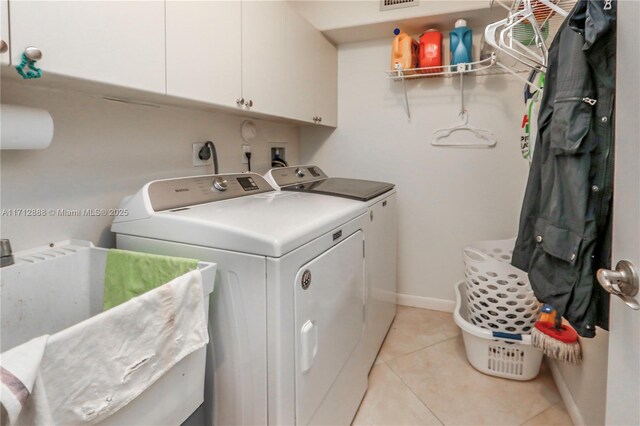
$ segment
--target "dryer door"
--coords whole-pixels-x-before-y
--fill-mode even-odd
[[[358,344],[362,335],[364,323],[364,308],[363,237],[362,232],[358,231],[301,267],[296,276],[295,287],[296,357],[296,424],[309,424],[314,416],[322,416],[323,404],[325,397],[341,374],[348,374],[348,371],[342,371]]]

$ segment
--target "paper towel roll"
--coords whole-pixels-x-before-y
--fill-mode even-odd
[[[52,118],[48,111],[43,109],[3,104],[0,107],[0,149],[43,149],[48,147],[51,143],[53,137],[54,127]]]

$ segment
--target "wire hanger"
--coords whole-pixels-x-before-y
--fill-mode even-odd
[[[460,122],[451,127],[434,131],[434,138],[431,143],[434,146],[465,147],[470,147],[487,148],[495,146],[497,142],[490,130],[486,129],[482,129],[469,125],[468,120],[468,113],[464,106],[464,87],[463,72],[459,71],[460,80],[461,108],[458,115]],[[466,131],[472,133],[477,139],[474,141],[461,142],[443,141],[454,133],[461,131]]]

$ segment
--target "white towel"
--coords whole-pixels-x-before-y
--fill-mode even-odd
[[[208,342],[207,324],[203,300],[202,279],[200,272],[196,270],[175,279],[164,285],[49,337],[40,363],[37,378],[17,418],[13,403],[9,416],[10,424],[94,424],[119,410],[149,387],[184,357],[205,346]],[[23,369],[23,362],[13,356],[10,363],[6,355],[35,341],[31,341],[2,355],[2,367],[14,376]],[[1,400],[5,406],[5,394]]]

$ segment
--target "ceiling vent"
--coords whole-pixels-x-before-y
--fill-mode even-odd
[[[402,8],[418,6],[420,1],[421,0],[380,0],[380,11],[384,11]]]

